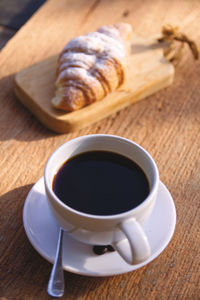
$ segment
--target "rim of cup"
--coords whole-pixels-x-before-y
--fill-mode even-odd
[[[159,181],[159,174],[157,166],[154,160],[150,154],[141,146],[133,141],[123,137],[115,135],[107,134],[90,134],[76,137],[66,142],[54,150],[48,159],[45,165],[44,174],[44,180],[45,186],[48,191],[50,195],[62,208],[67,210],[75,214],[92,219],[105,219],[103,220],[109,219],[126,218],[130,214],[137,210],[138,212],[144,208],[151,200],[155,195],[158,189]],[[143,152],[150,162],[153,168],[154,174],[154,178],[152,186],[150,187],[150,191],[148,195],[143,202],[136,207],[127,211],[121,213],[109,215],[98,215],[85,213],[77,210],[73,208],[62,202],[56,195],[53,190],[52,183],[52,179],[51,181],[47,179],[48,177],[47,175],[49,171],[49,166],[51,162],[54,158],[62,149],[66,147],[66,144],[72,143],[79,140],[86,138],[96,138],[100,137],[116,139],[126,142],[133,145],[139,149]],[[148,178],[148,176],[141,166],[140,167],[146,175]],[[58,171],[62,165],[62,163],[58,168]],[[63,163],[68,160],[66,159]],[[109,151],[108,149],[104,151]],[[84,151],[79,153],[86,152]],[[120,154],[123,155],[123,153]],[[53,174],[56,175],[56,173]],[[149,182],[149,177],[148,180]]]

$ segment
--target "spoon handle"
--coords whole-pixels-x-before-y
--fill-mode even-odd
[[[64,274],[62,266],[62,252],[63,230],[64,229],[60,228],[57,246],[56,254],[54,263],[49,280],[47,290],[48,294],[53,297],[62,297],[64,293]]]

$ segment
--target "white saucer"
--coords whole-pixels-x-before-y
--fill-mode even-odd
[[[176,212],[173,200],[170,194],[164,184],[160,182],[159,192],[154,209],[150,217],[143,227],[150,243],[152,253],[149,259],[142,263],[133,266],[126,264],[116,251],[107,253],[99,256],[93,253],[92,246],[87,245],[77,241],[72,238],[66,233],[64,234],[63,247],[63,266],[64,270],[83,275],[92,276],[110,276],[124,273],[132,271],[142,267],[157,257],[164,249],[168,244],[172,237],[174,232],[176,221]],[[32,188],[26,199],[23,212],[23,220],[26,233],[32,245],[44,258],[53,263],[55,255],[59,228],[57,223],[49,209],[45,193],[43,178],[41,178]]]

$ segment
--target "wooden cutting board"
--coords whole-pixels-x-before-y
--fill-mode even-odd
[[[54,131],[60,133],[65,133],[75,131],[102,119],[136,102],[168,86],[173,82],[174,74],[174,67],[171,63],[167,61],[163,55],[163,49],[159,48],[155,43],[155,38],[145,40],[134,35],[131,45],[131,53],[129,60],[125,83],[120,89],[113,92],[100,101],[83,108],[78,111],[66,113],[55,109],[51,104],[51,100],[54,95],[55,89],[55,76],[57,56],[51,57],[41,62],[31,66],[21,71],[15,76],[14,87],[15,92],[18,98],[45,126]]]

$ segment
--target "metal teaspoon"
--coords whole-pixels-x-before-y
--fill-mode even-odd
[[[62,266],[62,254],[63,234],[63,230],[61,227],[59,231],[59,236],[58,238],[56,254],[54,263],[50,276],[47,289],[48,294],[53,297],[62,297],[64,293],[64,274]]]

